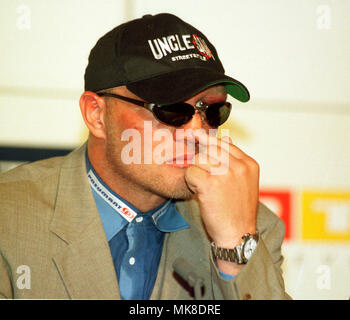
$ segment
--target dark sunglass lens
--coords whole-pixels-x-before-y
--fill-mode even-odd
[[[223,124],[228,118],[230,114],[231,109],[231,105],[228,101],[224,103],[219,103],[211,104],[206,111],[206,116],[208,124],[213,127],[217,127]]]
[[[178,127],[183,125],[190,121],[194,113],[194,109],[191,105],[184,103],[179,103],[175,104],[159,106],[154,106],[152,110],[155,115],[158,119],[164,123],[169,125]]]

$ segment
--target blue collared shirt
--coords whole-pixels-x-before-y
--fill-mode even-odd
[[[87,172],[90,179],[91,188],[102,222],[110,248],[117,276],[121,298],[142,300],[150,298],[153,289],[157,274],[162,250],[165,233],[177,231],[186,228],[190,228],[188,224],[179,212],[175,209],[175,202],[171,200],[166,201],[158,207],[147,212],[142,212],[117,194],[107,186],[97,174],[90,163],[86,155]],[[131,209],[136,215],[130,222],[120,213],[120,206],[117,206],[116,200],[120,204]],[[111,199],[115,199],[114,207]]]
[[[174,200],[168,200],[157,207],[147,212],[142,212],[117,194],[107,186],[97,174],[91,164],[86,153],[86,166],[88,177],[92,176],[95,181],[90,179],[91,188],[97,208],[99,212],[110,248],[113,261],[117,276],[121,297],[122,299],[143,300],[149,299],[153,290],[158,270],[163,244],[165,233],[178,231],[189,227],[188,223],[176,209]],[[106,192],[116,199],[120,204],[124,204],[131,209],[137,214],[130,222],[118,212],[120,208],[107,197]],[[226,274],[218,270],[221,276],[226,280],[232,280],[235,276]]]

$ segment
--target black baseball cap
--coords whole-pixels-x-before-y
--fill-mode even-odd
[[[90,53],[87,67],[85,73],[85,91],[91,91],[95,92],[116,87],[123,86],[141,98],[151,103],[164,104],[174,103],[186,100],[202,90],[214,85],[221,84],[225,86],[228,94],[242,102],[248,101],[250,97],[249,92],[245,86],[235,79],[226,75],[215,48],[209,41],[203,33],[174,15],[166,13],[154,15],[146,15],[141,18],[130,21],[118,26],[100,38]]]

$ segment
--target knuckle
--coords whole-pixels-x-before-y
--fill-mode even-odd
[[[259,170],[259,166],[258,162],[254,159],[248,156],[244,159],[244,161],[251,170]]]
[[[240,175],[245,175],[259,173],[260,169],[260,167],[257,161],[252,158],[247,158],[245,159],[240,161],[236,163],[235,168],[236,173]]]
[[[239,175],[247,175],[249,171],[249,168],[246,162],[242,161],[239,161],[236,165],[235,172]]]
[[[255,170],[258,170],[259,172],[260,167],[258,162],[254,159],[253,158],[249,158],[249,163],[251,167]]]

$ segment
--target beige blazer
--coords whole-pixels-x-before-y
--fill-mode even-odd
[[[84,159],[85,145],[66,156],[53,158],[24,165],[0,175],[0,297],[20,299],[120,299],[120,295],[115,271],[109,247],[87,178]],[[151,299],[193,299],[193,293],[173,272],[172,264],[178,257],[182,257],[195,268],[196,272],[205,279],[207,299],[284,299],[289,297],[285,292],[281,269],[282,258],[281,248],[284,232],[283,222],[261,204],[258,213],[258,227],[261,237],[258,245],[249,262],[232,281],[223,280],[217,271],[210,252],[210,244],[202,226],[196,201],[178,201],[177,208],[189,224],[191,228],[167,234],[165,240],[158,273]]]

